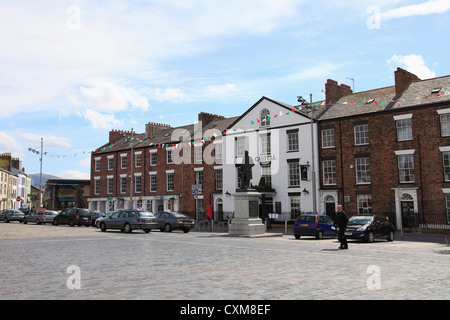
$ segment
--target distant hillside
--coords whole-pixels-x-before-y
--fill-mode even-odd
[[[39,188],[40,178],[40,174],[38,173],[29,174],[30,177],[31,175],[32,181],[32,185],[35,187]],[[59,178],[59,177],[52,175],[43,173],[42,176],[42,187],[48,179],[55,178]]]

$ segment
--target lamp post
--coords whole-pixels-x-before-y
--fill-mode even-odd
[[[303,106],[304,106],[309,109],[310,115],[311,140],[312,163],[311,167],[312,175],[312,188],[313,208],[313,213],[317,213],[316,202],[316,188],[315,167],[315,157],[314,136],[314,128],[313,126],[314,122],[313,113],[312,98],[312,94],[310,94],[310,103],[307,102],[302,96],[298,96],[298,102],[300,102],[302,107]]]

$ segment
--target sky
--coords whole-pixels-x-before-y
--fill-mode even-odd
[[[89,179],[90,175],[90,152],[107,143],[110,130],[132,130],[143,134],[147,122],[164,123],[173,127],[196,123],[200,111],[231,117],[241,115],[263,96],[292,105],[297,105],[297,96],[313,96],[314,102],[325,99],[323,89],[328,78],[350,85],[357,92],[394,85],[394,71],[400,66],[423,79],[450,75],[450,0],[314,0],[144,0],[140,1],[120,0],[30,0],[0,1],[0,153],[7,152],[21,159],[26,173],[39,173],[41,157],[32,150],[40,151],[41,139],[44,147],[43,172],[63,178]]]

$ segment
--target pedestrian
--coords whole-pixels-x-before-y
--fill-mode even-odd
[[[348,245],[347,240],[345,234],[345,230],[347,226],[348,221],[348,217],[344,210],[343,210],[341,205],[338,205],[337,208],[335,225],[336,224],[338,228],[338,240],[340,243],[340,247],[337,249],[348,249]]]

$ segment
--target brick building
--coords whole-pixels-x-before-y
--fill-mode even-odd
[[[213,195],[222,193],[222,171],[216,166],[221,164],[221,160],[215,149],[216,142],[221,139],[223,130],[236,118],[227,119],[221,116],[201,112],[198,116],[198,123],[174,128],[164,124],[150,123],[146,124],[145,133],[113,130],[109,132],[109,141],[91,154],[91,195],[88,201],[90,209],[108,212],[123,208],[140,208],[147,209],[155,213],[162,211],[184,212],[192,217],[200,220],[204,218],[209,206],[214,204]],[[214,206],[214,210],[221,210],[221,207]]]
[[[450,222],[450,76],[421,80],[416,76],[400,68],[395,71],[395,85],[388,87],[353,93],[349,87],[332,80],[327,80],[325,104],[314,113],[318,122],[320,169],[320,194],[321,210],[328,213],[335,210],[336,204],[341,203],[349,215],[374,213],[387,215],[398,227],[415,226],[429,227],[435,225],[447,227]]]

